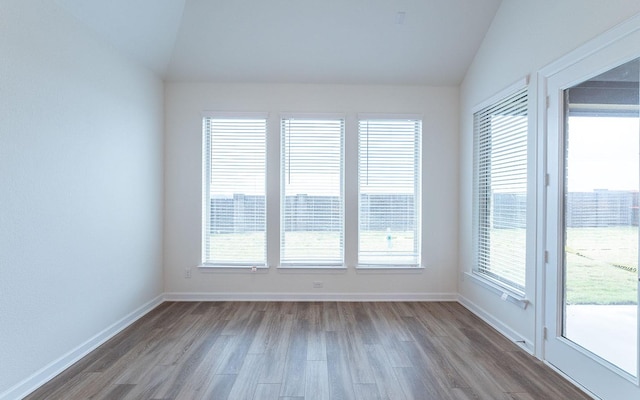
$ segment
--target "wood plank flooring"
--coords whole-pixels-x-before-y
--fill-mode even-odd
[[[589,398],[549,368],[520,349],[457,303],[259,302],[166,302],[30,395],[26,399],[143,399],[366,400],[384,399],[395,400],[427,399],[438,400],[536,400],[541,399],[568,400]]]

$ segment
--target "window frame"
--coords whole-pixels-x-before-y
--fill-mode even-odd
[[[530,171],[532,145],[530,132],[532,128],[531,100],[529,82],[529,78],[525,77],[473,108],[472,113],[473,138],[472,205],[472,266],[471,271],[472,277],[500,290],[503,295],[518,302],[524,299],[527,285],[528,277],[527,265],[529,264],[530,250],[530,230],[531,222],[530,217],[532,205],[530,200],[531,192]],[[479,136],[481,130],[486,131],[486,129],[480,129],[477,122],[479,115],[493,109],[502,109],[511,107],[505,105],[509,100],[513,100],[519,96],[525,96],[524,105],[519,110],[524,112],[526,117],[525,134],[523,141],[526,156],[523,169],[519,170],[525,177],[524,185],[525,191],[523,203],[525,207],[523,218],[524,224],[524,254],[521,260],[523,265],[519,270],[523,279],[522,284],[499,274],[489,273],[486,268],[480,268],[480,231],[482,224],[482,220],[489,221],[491,212],[491,186],[486,190],[484,202],[480,197],[482,176],[480,161]],[[486,175],[491,173],[490,165],[484,172],[486,182]],[[487,221],[484,226],[491,225]],[[485,204],[484,209],[481,204]]]
[[[267,264],[268,256],[268,236],[269,228],[267,218],[267,196],[268,158],[269,114],[265,112],[218,112],[206,111],[201,113],[202,133],[202,185],[201,248],[201,262],[200,267],[211,268],[268,268]],[[211,131],[207,131],[206,126],[208,119],[233,120],[255,120],[264,122],[264,203],[264,251],[262,260],[233,262],[225,261],[218,262],[208,259],[207,252],[207,240],[206,238],[211,227],[210,214],[210,205],[211,201],[210,190],[212,168],[211,151]]]
[[[345,212],[346,204],[345,181],[346,165],[345,161],[346,121],[346,115],[342,113],[282,113],[279,118],[280,136],[279,168],[278,172],[280,179],[280,193],[279,208],[280,212],[279,223],[280,234],[278,240],[279,255],[278,260],[278,268],[287,269],[337,269],[346,268],[345,258],[346,241],[346,223]],[[339,188],[340,192],[340,214],[339,218],[341,227],[340,238],[339,260],[310,259],[306,260],[284,260],[284,243],[286,231],[286,214],[285,210],[287,197],[285,180],[287,173],[285,166],[287,161],[285,124],[286,120],[311,121],[332,121],[340,123],[340,145],[339,154],[340,164],[339,168],[340,178]]]
[[[423,223],[422,219],[423,185],[423,139],[424,135],[423,126],[423,116],[419,114],[390,114],[368,113],[358,113],[356,125],[357,144],[356,155],[357,193],[358,211],[357,216],[356,269],[409,269],[424,268],[423,261],[423,250],[422,237]],[[414,138],[413,163],[414,174],[413,179],[414,190],[412,195],[415,209],[414,220],[414,254],[407,257],[415,257],[415,262],[363,262],[360,248],[362,231],[361,227],[362,211],[362,189],[361,185],[362,167],[361,151],[362,145],[361,123],[367,121],[382,122],[387,121],[410,122],[414,124],[414,131],[416,135]]]

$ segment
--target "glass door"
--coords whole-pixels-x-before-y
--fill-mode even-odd
[[[578,345],[635,378],[638,372],[638,283],[638,193],[640,186],[638,95],[639,60],[636,59],[565,90],[564,127],[564,171],[563,322],[563,336]]]
[[[549,92],[548,133],[548,170],[551,183],[547,191],[547,247],[549,256],[546,273],[546,327],[545,358],[594,394],[604,399],[640,398],[638,383],[638,276],[639,243],[640,137],[639,99],[640,58],[628,61],[583,80],[575,80],[575,75],[586,72],[590,66],[577,65],[549,79],[547,88]]]

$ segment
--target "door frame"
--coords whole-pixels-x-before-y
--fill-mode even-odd
[[[607,398],[637,397],[640,392],[640,377],[631,378],[629,374],[620,374],[620,370],[578,351],[580,362],[568,367],[552,361],[558,354],[549,354],[560,351],[555,341],[565,341],[568,348],[573,346],[567,339],[562,338],[562,267],[554,267],[554,261],[562,260],[562,241],[551,243],[553,239],[561,238],[563,234],[562,214],[563,204],[562,198],[564,165],[564,140],[563,136],[564,114],[563,90],[609,69],[640,56],[640,15],[637,15],[540,70],[537,75],[537,148],[536,161],[539,166],[536,175],[537,183],[537,208],[536,237],[537,241],[536,296],[540,300],[536,315],[536,355],[566,375],[581,387],[595,395]],[[611,382],[608,375],[600,379],[589,379],[595,375],[600,376],[603,367],[621,378]],[[550,194],[559,194],[552,199]],[[554,332],[548,326],[556,327]],[[552,91],[550,85],[557,89]]]

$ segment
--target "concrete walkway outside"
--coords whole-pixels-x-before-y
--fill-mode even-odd
[[[570,340],[633,375],[637,377],[638,331],[638,305],[571,305],[567,307],[566,324],[566,337]]]

